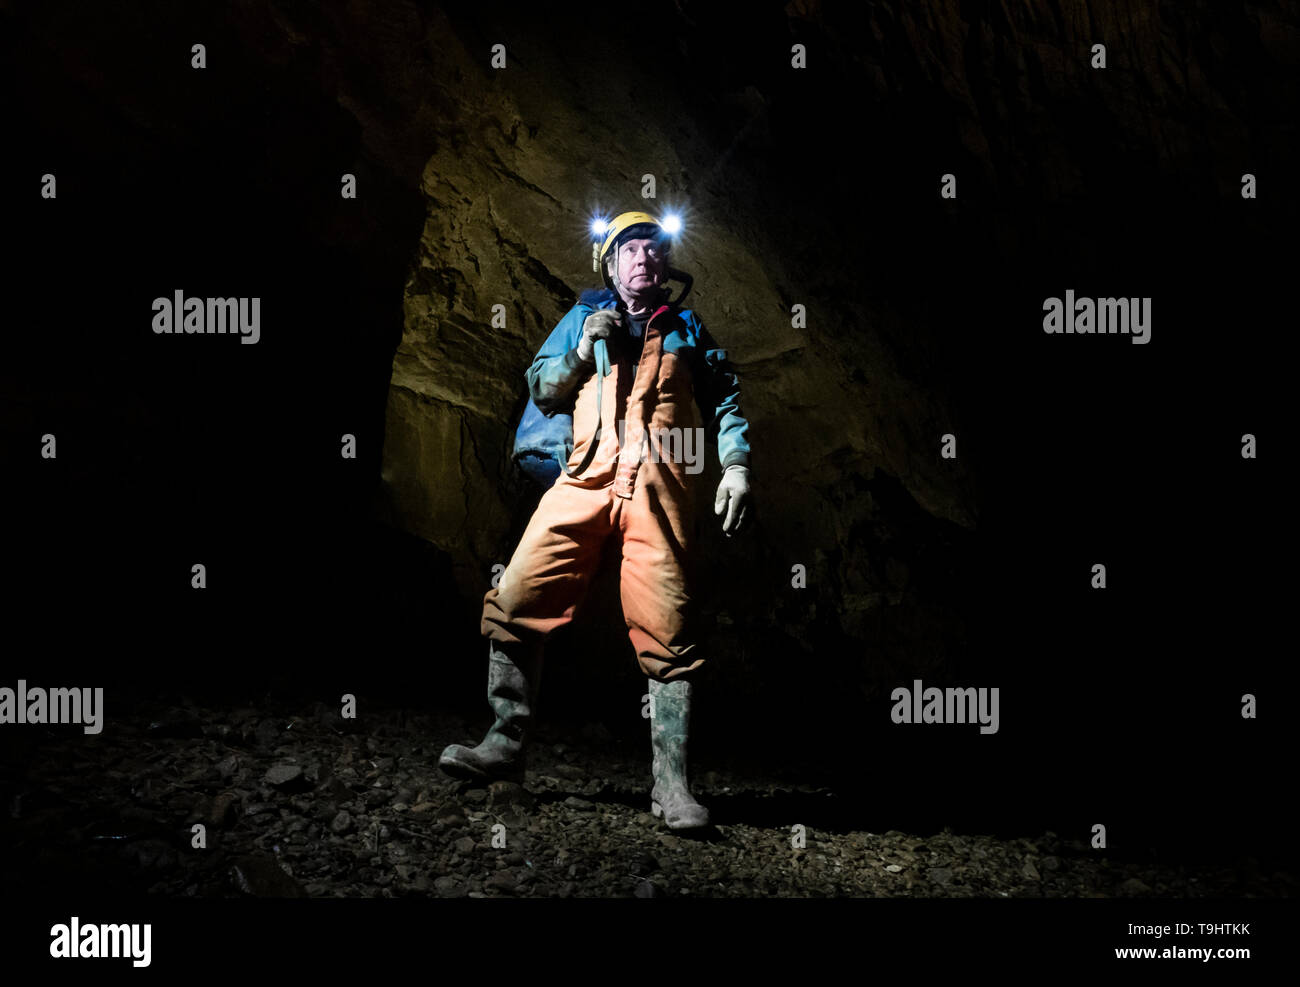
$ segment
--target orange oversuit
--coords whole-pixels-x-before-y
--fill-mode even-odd
[[[689,627],[688,557],[693,533],[692,486],[703,466],[703,437],[716,438],[722,466],[749,465],[748,425],[739,408],[739,384],[726,356],[691,310],[661,306],[646,323],[639,362],[634,363],[625,339],[614,338],[609,350],[612,371],[603,381],[602,435],[593,461],[579,477],[562,474],[541,499],[505,571],[485,597],[480,631],[493,640],[538,642],[571,620],[597,566],[605,540],[616,532],[622,547],[620,586],[622,608],[639,664],[647,676],[666,681],[690,674],[704,664]],[[575,358],[583,320],[597,307],[613,308],[617,300],[611,291],[588,295],[558,324],[527,375],[533,400],[545,414],[553,414],[573,394],[573,446],[569,468],[579,465],[596,430],[596,372]],[[696,466],[682,460],[693,446]],[[669,429],[676,429],[675,440],[659,441]]]

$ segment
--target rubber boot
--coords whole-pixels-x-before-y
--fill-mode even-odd
[[[533,723],[539,685],[542,653],[542,645],[489,641],[488,700],[497,718],[480,744],[472,749],[458,744],[449,745],[441,754],[439,766],[445,773],[459,779],[474,781],[509,780],[522,784],[524,780],[527,742]]]
[[[652,699],[651,733],[653,754],[652,771],[655,783],[651,795],[651,811],[656,818],[663,816],[668,827],[673,830],[702,828],[709,825],[708,811],[693,798],[687,778],[687,759],[692,683],[685,680],[665,682],[649,678],[649,693]]]

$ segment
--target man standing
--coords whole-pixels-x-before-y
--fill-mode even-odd
[[[739,406],[739,382],[729,362],[694,312],[666,303],[671,239],[657,220],[643,212],[628,212],[609,224],[598,256],[607,291],[586,293],[553,331],[526,375],[534,403],[547,416],[573,404],[574,445],[568,466],[542,498],[497,586],[486,593],[480,630],[490,639],[489,700],[498,718],[478,747],[448,746],[440,758],[441,769],[458,778],[523,780],[526,748],[536,706],[544,638],[571,619],[597,566],[606,537],[618,537],[622,547],[620,586],[622,609],[639,665],[649,680],[653,761],[652,812],[675,830],[707,826],[709,813],[691,795],[686,766],[693,675],[704,663],[691,634],[687,569],[693,541],[692,488],[695,473],[679,455],[660,455],[664,448],[691,449],[681,438],[691,429],[716,437],[723,474],[713,505],[728,536],[744,527],[750,496],[748,426]],[[610,374],[602,382],[594,364],[595,342],[604,339],[610,351]],[[585,470],[577,471],[596,435],[599,417],[599,442]]]

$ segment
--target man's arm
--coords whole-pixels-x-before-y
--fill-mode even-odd
[[[697,315],[695,317],[698,343],[696,351],[696,366],[693,370],[696,398],[706,423],[707,438],[716,439],[720,463],[724,471],[731,465],[750,467],[749,425],[741,410],[739,379],[725,352],[711,336]]]
[[[560,411],[583,379],[594,370],[594,360],[583,361],[577,354],[577,347],[582,335],[583,323],[591,310],[582,306],[576,306],[564,316],[550,335],[526,373],[530,395],[534,403],[543,414],[549,417]]]

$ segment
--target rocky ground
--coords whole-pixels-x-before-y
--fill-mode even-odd
[[[571,733],[543,725],[532,752],[526,788],[500,781],[484,789],[455,782],[436,770],[437,755],[447,743],[477,739],[484,725],[393,711],[369,718],[365,731],[325,707],[219,711],[163,706],[96,736],[72,737],[67,728],[10,727],[0,759],[0,791],[4,800],[4,872],[56,892],[60,887],[170,896],[359,897],[436,896],[614,897],[891,896],[918,897],[1238,897],[1294,894],[1293,879],[1246,856],[1230,867],[1123,862],[1049,832],[1009,839],[976,834],[864,832],[834,810],[838,797],[831,789],[714,770],[695,778],[694,791],[713,813],[715,828],[693,837],[672,834],[648,813],[649,749],[627,750],[596,724]],[[205,826],[206,849],[192,847],[194,824]],[[806,825],[806,846],[791,845],[796,824]]]

